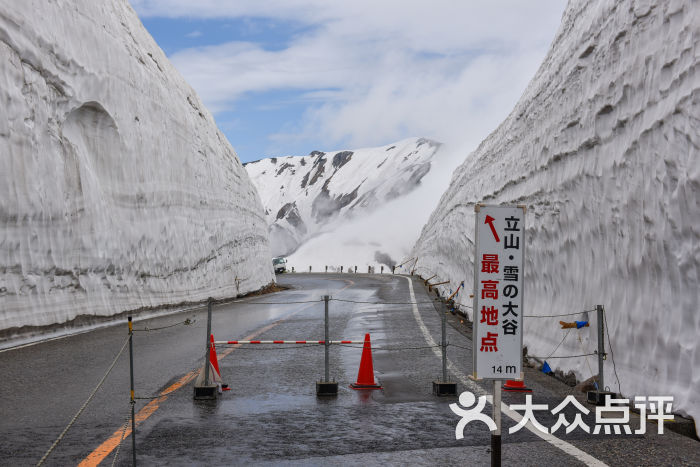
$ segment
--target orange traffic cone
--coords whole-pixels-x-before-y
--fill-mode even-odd
[[[504,391],[515,392],[532,392],[532,389],[525,386],[524,384],[524,380],[519,381],[515,380],[507,380],[505,384],[503,384],[502,388]]]
[[[210,336],[210,343],[211,347],[210,356],[210,363],[212,367],[213,378],[212,379],[215,384],[221,385],[221,389],[225,391],[230,390],[228,384],[223,384],[218,363],[218,360],[215,347],[213,333]]]
[[[375,382],[373,368],[370,338],[370,334],[368,332],[365,336],[359,371],[358,372],[357,382],[350,385],[351,388],[356,389],[382,389],[382,387]]]

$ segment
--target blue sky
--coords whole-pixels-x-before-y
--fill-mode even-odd
[[[269,0],[265,2],[241,0],[130,0],[142,22],[214,116],[218,124],[244,162],[270,156],[306,154],[313,150],[349,149],[381,145],[416,136],[474,147],[507,115],[538,68],[556,32],[566,2],[559,0],[536,2],[505,1],[483,2],[422,2],[376,1],[330,2],[323,0]]]

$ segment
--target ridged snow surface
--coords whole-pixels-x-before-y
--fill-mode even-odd
[[[300,270],[311,265],[317,271],[326,265],[333,271],[341,265],[363,265],[365,273],[368,265],[389,264],[388,255],[392,254],[391,240],[380,234],[375,241],[366,239],[372,228],[348,239],[346,233],[354,228],[349,226],[361,222],[376,209],[404,196],[416,189],[431,169],[431,165],[440,144],[423,138],[414,138],[381,147],[329,152],[314,151],[306,156],[292,156],[262,159],[245,165],[262,198],[270,228],[271,251],[275,254],[293,254],[289,260]],[[407,251],[416,237],[412,237],[406,244]]]
[[[617,372],[624,396],[673,395],[674,409],[700,420],[700,160],[700,76],[697,69],[700,52],[700,9],[695,1],[600,1],[571,1],[549,53],[513,112],[460,166],[414,248],[419,273],[453,281],[445,293],[464,280],[468,290],[457,300],[469,306],[473,274],[474,204],[527,204],[527,229],[525,314],[548,315],[591,309],[597,304],[605,305]],[[557,321],[580,319],[576,315],[568,318],[525,318],[525,343],[531,356],[548,356],[565,335]],[[594,318],[592,327],[572,332],[554,355],[577,355],[594,351],[597,341]],[[547,360],[553,369],[573,370],[580,379],[597,372],[597,357],[579,358]],[[618,391],[610,353],[605,365],[605,384]]]
[[[144,28],[126,0],[93,1],[89,0],[5,1],[0,9],[0,219],[3,228],[0,240],[0,329],[61,323],[81,315],[109,315],[129,309],[230,296],[256,290],[273,281],[266,224],[260,199],[231,146],[217,129],[214,120]]]

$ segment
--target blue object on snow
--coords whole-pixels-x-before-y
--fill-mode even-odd
[[[587,324],[588,324],[588,321],[575,321],[577,329],[579,329],[583,327]]]
[[[549,364],[545,361],[543,365],[543,367],[541,371],[546,374],[552,373],[551,366],[550,368]]]

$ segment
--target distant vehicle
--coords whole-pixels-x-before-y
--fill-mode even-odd
[[[276,257],[274,258],[273,259],[273,265],[274,271],[277,275],[277,273],[282,273],[286,272],[286,265],[287,261],[285,257]]]

